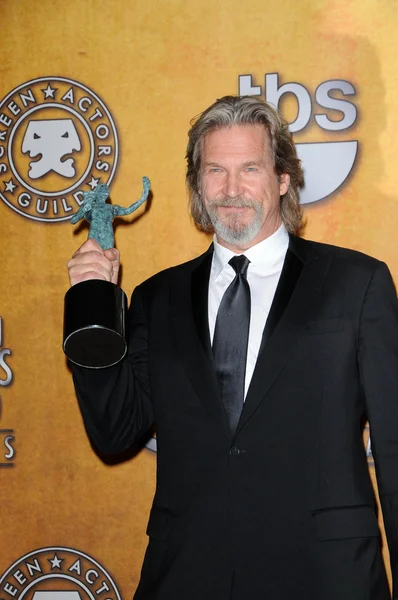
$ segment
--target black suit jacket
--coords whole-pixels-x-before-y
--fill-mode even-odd
[[[396,292],[385,264],[356,252],[291,237],[285,263],[264,332],[262,345],[236,433],[232,436],[219,395],[211,354],[207,313],[208,282],[213,248],[197,259],[159,273],[135,289],[129,313],[129,349],[127,358],[118,366],[96,372],[74,367],[74,380],[87,431],[96,446],[104,452],[121,452],[139,439],[155,423],[158,448],[157,488],[147,529],[149,543],[135,600],[288,600],[385,600],[390,597],[381,556],[375,504],[362,437],[362,423],[369,418],[378,483],[394,576],[398,582],[398,316]]]

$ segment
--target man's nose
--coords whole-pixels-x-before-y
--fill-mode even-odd
[[[225,189],[224,191],[227,196],[232,197],[236,197],[242,194],[243,190],[242,187],[242,183],[240,175],[238,172],[228,172],[225,181]]]

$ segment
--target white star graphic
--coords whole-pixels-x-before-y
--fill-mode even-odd
[[[56,89],[51,87],[50,84],[51,83],[48,83],[47,87],[48,88],[40,90],[45,94],[45,99],[49,98],[53,98],[54,100],[54,93],[58,90]]]
[[[94,190],[97,186],[99,182],[100,178],[96,179],[92,176],[91,181],[87,183],[91,188],[91,190]]]
[[[60,569],[61,567],[61,563],[62,563],[64,559],[59,559],[55,553],[53,559],[47,559],[51,564],[51,570],[55,569],[56,568]]]
[[[4,191],[6,192],[10,192],[13,194],[15,188],[17,187],[13,182],[12,177],[9,182],[7,182],[3,181],[3,182],[5,185]]]

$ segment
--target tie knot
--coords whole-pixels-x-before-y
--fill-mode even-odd
[[[247,271],[250,260],[244,255],[236,255],[230,259],[229,263],[233,268],[235,270],[236,274],[241,274],[246,277],[247,275]]]

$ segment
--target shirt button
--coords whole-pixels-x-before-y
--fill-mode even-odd
[[[230,455],[235,456],[235,457],[240,455],[241,454],[241,450],[238,447],[234,446],[229,450]]]

